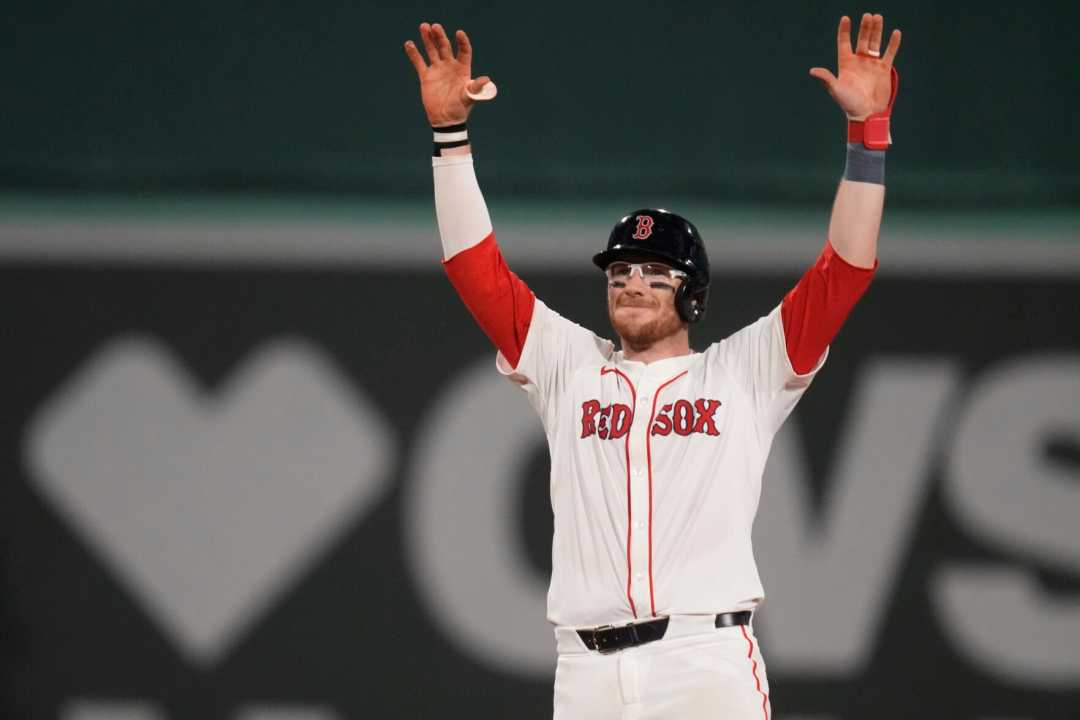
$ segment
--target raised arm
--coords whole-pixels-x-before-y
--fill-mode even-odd
[[[846,16],[841,18],[837,32],[838,78],[825,68],[813,67],[809,74],[819,79],[846,115],[849,123],[847,166],[834,203],[829,230],[829,241],[842,258],[857,266],[868,268],[875,264],[877,241],[884,201],[884,172],[886,148],[890,142],[888,123],[898,79],[892,65],[901,42],[901,31],[893,29],[887,50],[881,53],[884,20],[882,16],[867,13],[862,16],[855,51],[851,45],[851,20]]]
[[[418,75],[422,102],[434,135],[433,172],[436,212],[443,249],[443,265],[451,282],[479,325],[513,367],[517,364],[531,321],[535,298],[526,285],[509,270],[497,245],[488,211],[476,179],[468,137],[467,120],[474,104],[495,97],[495,86],[487,76],[471,77],[472,45],[463,29],[456,32],[458,51],[455,55],[449,39],[440,24],[423,23],[419,27],[427,62],[412,41],[405,42],[405,51]]]
[[[807,373],[814,367],[869,284],[877,266],[877,243],[884,203],[885,152],[891,141],[889,121],[899,79],[892,65],[901,41],[900,30],[894,30],[883,56],[881,50],[884,21],[882,15],[863,14],[855,49],[851,45],[851,19],[842,16],[837,33],[838,77],[823,67],[811,68],[810,75],[819,79],[846,115],[848,122],[847,164],[834,200],[825,247],[818,259],[783,301],[782,316],[789,359],[797,373]]]

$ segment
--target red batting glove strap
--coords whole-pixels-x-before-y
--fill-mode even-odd
[[[891,93],[887,107],[884,111],[870,115],[864,121],[849,120],[848,127],[848,143],[861,143],[866,147],[873,150],[886,150],[891,143],[890,122],[891,113],[898,89],[899,77],[896,68],[891,68]]]

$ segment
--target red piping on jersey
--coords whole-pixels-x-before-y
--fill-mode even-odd
[[[757,667],[756,661],[753,657],[753,652],[754,648],[753,643],[746,631],[745,625],[741,625],[740,628],[744,637],[747,640],[749,648],[747,657],[752,661],[752,673],[755,680],[757,691],[763,696],[762,707],[765,720],[769,719],[767,706],[768,700],[768,695],[761,688],[761,683],[756,671]]]
[[[631,546],[632,534],[632,522],[631,483],[629,453],[629,444],[631,433],[627,432],[625,444],[625,461],[627,477],[627,511],[628,515],[627,532],[627,582],[626,591],[628,600],[635,619],[637,618],[636,607],[631,593],[632,571]],[[630,424],[632,428],[636,405],[636,390],[627,376],[616,368],[610,368],[602,367],[600,371],[601,376],[611,373],[615,373],[626,381],[632,394],[632,400],[630,418]]]
[[[462,251],[442,263],[451,283],[480,327],[495,345],[512,367],[516,368],[530,327],[535,301],[532,291],[507,266],[492,232],[478,244]]]
[[[781,315],[788,358],[796,374],[805,374],[812,370],[838,332],[851,310],[870,284],[878,265],[876,259],[872,268],[858,267],[843,259],[835,250],[829,240],[816,261],[803,275],[795,286],[782,300]]]
[[[649,538],[649,582],[651,611],[654,618],[656,615],[653,576],[653,544],[652,540],[653,532],[653,478],[651,458],[651,430],[655,416],[657,401],[662,390],[689,372],[685,370],[674,377],[660,385],[654,394],[652,409],[646,431],[646,441],[648,476],[649,504],[648,528]]]

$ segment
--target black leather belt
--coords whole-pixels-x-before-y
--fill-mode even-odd
[[[617,626],[608,625],[577,630],[579,636],[587,648],[602,653],[608,653],[658,640],[664,637],[669,623],[667,616],[648,621]],[[722,613],[715,616],[714,626],[718,628],[745,625],[749,624],[752,616],[751,610],[731,613]]]
[[[715,622],[715,628],[749,625],[752,617],[752,611],[740,611],[742,612],[724,613],[716,615]]]

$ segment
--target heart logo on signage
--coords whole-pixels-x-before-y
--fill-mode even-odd
[[[394,437],[373,404],[349,384],[319,349],[298,340],[280,340],[258,348],[215,394],[202,391],[166,348],[149,339],[129,338],[110,342],[68,381],[33,418],[25,442],[34,486],[121,581],[193,664],[211,666],[312,564],[342,530],[370,510],[388,487]]]

